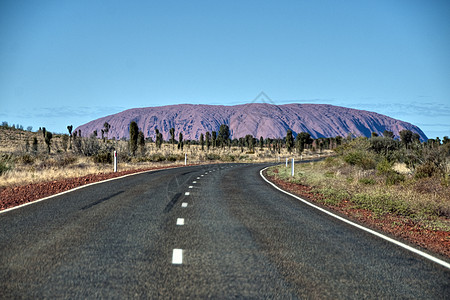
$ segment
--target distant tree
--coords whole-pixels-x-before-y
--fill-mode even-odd
[[[69,134],[69,149],[72,149],[72,131],[73,127],[72,125],[68,125],[67,127]]]
[[[144,134],[143,132],[139,130],[138,134],[137,143],[140,149],[141,155],[144,155],[145,153],[145,141]]]
[[[108,133],[111,127],[111,125],[107,122],[105,122],[103,126],[102,134],[102,138],[104,141],[105,143],[105,139],[104,134],[106,134],[106,140],[108,137]]]
[[[42,130],[43,136],[45,140],[46,137],[46,132],[47,132],[45,127],[43,127]]]
[[[409,130],[403,130],[399,132],[400,136],[400,138],[402,142],[405,146],[407,149],[410,144],[411,144],[413,135],[413,132]]]
[[[219,144],[223,149],[225,145],[227,145],[229,137],[230,137],[230,131],[228,125],[224,124],[222,124],[219,129],[218,140]]]
[[[201,150],[204,151],[204,137],[203,133],[201,133],[200,138]]]
[[[183,139],[183,135],[180,131],[179,136],[179,140],[178,149],[181,149],[183,152],[183,145],[184,147]]]
[[[48,152],[50,155],[50,149],[51,141],[53,137],[52,133],[48,131],[46,131],[45,140],[45,142],[48,148]]]
[[[27,131],[32,132],[33,127],[32,126],[28,126],[27,129]]]
[[[26,152],[28,153],[29,151],[30,145],[28,137],[26,140],[25,147]]]
[[[394,137],[394,135],[392,131],[390,131],[384,130],[383,135],[384,137],[393,139]]]
[[[156,147],[160,149],[162,144],[162,135],[156,127],[155,128],[155,139]]]
[[[33,139],[32,146],[32,151],[36,154],[38,150],[38,141],[36,135]]]
[[[208,152],[210,148],[210,134],[208,130],[206,133],[206,145]]]
[[[420,135],[417,133],[413,133],[412,137],[412,141],[415,143],[420,143]]]
[[[216,147],[217,133],[214,131],[212,131],[212,145],[214,149]]]
[[[163,142],[163,137],[161,132],[159,132],[157,136],[157,146],[160,150]]]
[[[450,140],[448,136],[444,136],[443,139],[443,143],[444,145],[450,142]]]
[[[313,139],[311,137],[309,133],[305,132],[301,132],[297,134],[296,140],[296,144],[297,152],[301,154],[304,150],[306,145],[309,145],[313,143]]]
[[[260,138],[259,144],[261,152],[263,149],[264,144],[264,140],[262,136]]]
[[[254,152],[254,140],[255,140],[253,136],[249,134],[245,136],[245,140],[244,140],[248,148],[249,152]]]
[[[81,130],[80,128],[78,131],[78,136],[81,138],[82,137]]]
[[[374,132],[372,132],[371,135],[372,139],[374,137],[378,137],[379,136],[378,133]]]
[[[129,144],[130,151],[134,157],[135,154],[137,149],[137,145],[138,135],[139,129],[137,123],[134,121],[132,121],[129,126],[129,133],[130,137]]]
[[[65,134],[62,137],[62,146],[64,151],[66,152],[68,147],[69,136]]]
[[[97,130],[94,130],[93,132],[93,136],[96,137],[98,136],[98,134]]]
[[[294,140],[292,131],[289,129],[287,130],[286,139],[286,146],[289,153],[293,152],[292,151],[293,146],[294,144]]]
[[[174,149],[175,137],[175,130],[174,128],[170,128],[169,132],[170,134],[170,142],[172,145],[172,149]]]

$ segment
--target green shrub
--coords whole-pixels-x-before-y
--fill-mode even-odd
[[[209,160],[220,160],[220,155],[213,153],[209,153],[206,155],[206,159]]]
[[[377,164],[376,169],[379,175],[386,175],[393,172],[394,170],[392,169],[393,165],[386,159],[383,159]]]
[[[378,215],[389,213],[393,213],[397,215],[406,216],[414,216],[414,213],[408,206],[405,201],[395,199],[389,194],[370,194],[361,193],[355,194],[352,198],[352,202],[356,204],[360,208],[367,209],[373,212]]]
[[[343,157],[344,161],[351,165],[355,165],[360,167],[365,170],[374,169],[376,165],[376,163],[373,157],[369,152],[357,150],[358,151],[353,151],[348,153]]]
[[[113,160],[112,156],[110,152],[99,152],[99,153],[93,156],[94,160],[95,163],[110,164],[114,161]]]
[[[168,155],[167,154],[166,159],[167,161],[174,162],[177,160],[177,156],[172,154]]]
[[[11,167],[11,166],[4,161],[0,161],[0,175],[4,174],[5,173],[12,168]]]
[[[363,178],[359,179],[359,182],[366,185],[374,185],[376,183],[374,179],[372,178]]]
[[[26,164],[33,164],[35,160],[35,159],[32,155],[28,154],[24,154],[22,155],[18,158],[21,163]]]
[[[347,191],[336,189],[329,187],[324,187],[326,188],[322,188],[314,189],[313,192],[324,196],[324,200],[321,201],[325,203],[327,204],[336,205],[345,200],[349,199],[349,195]]]
[[[417,167],[415,173],[414,177],[418,179],[422,178],[426,178],[431,177],[439,172],[439,170],[435,165],[430,162],[427,162]]]
[[[385,181],[386,185],[395,185],[397,184],[405,181],[405,176],[402,174],[396,173],[398,172],[392,171],[394,172],[391,172],[386,175],[386,179]]]
[[[167,160],[165,159],[167,158],[163,155],[159,153],[156,153],[154,154],[149,157],[149,161],[155,162],[159,162]]]
[[[235,156],[234,156],[230,154],[226,154],[226,155],[221,156],[221,160],[225,162],[234,162],[235,160]]]

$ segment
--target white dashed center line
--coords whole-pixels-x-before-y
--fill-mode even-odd
[[[194,184],[195,184],[198,182],[196,181],[191,182]]]
[[[200,179],[200,177],[197,177],[197,179]]]
[[[191,194],[189,192],[185,192],[185,195],[188,196]]]
[[[188,206],[188,203],[184,202],[183,202],[181,206],[184,208]]]
[[[173,249],[172,264],[182,264],[183,256],[183,250],[181,249]]]
[[[204,177],[203,173],[201,176],[202,177]]]
[[[177,218],[176,226],[177,225],[184,225],[184,218]]]
[[[192,189],[193,187],[194,186],[189,186],[189,189]]]

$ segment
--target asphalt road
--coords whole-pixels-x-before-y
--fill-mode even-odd
[[[145,173],[91,186],[38,203],[0,214],[0,298],[181,298],[271,298],[284,299],[307,298],[334,298],[404,298],[445,299],[450,297],[450,270],[324,214],[275,189],[260,178],[259,171],[264,165],[227,164],[223,165],[196,166]]]

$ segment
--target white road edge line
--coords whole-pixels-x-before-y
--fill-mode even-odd
[[[172,262],[172,264],[182,264],[183,256],[183,250],[181,249],[173,249]]]
[[[62,192],[39,199],[16,206],[2,210],[0,210],[0,214],[8,212],[17,209],[30,205],[43,201],[65,194],[81,189],[94,185],[104,183],[106,182],[124,178],[127,177],[141,174],[145,173],[149,173],[157,171],[159,171],[162,169],[157,169],[159,170],[150,170],[134,173],[128,174],[121,176],[104,180],[87,184],[85,185],[79,186],[66,191]],[[183,168],[181,167],[171,167],[167,168],[162,170],[164,170],[179,168]]]
[[[184,225],[184,218],[177,218],[176,226],[177,225],[181,225],[179,226]]]
[[[260,176],[268,183],[278,190],[314,208],[335,218],[339,220],[376,236],[394,244],[423,257],[436,263],[446,268],[450,269],[450,264],[442,260],[424,252],[403,243],[382,234],[341,217],[313,204],[308,201],[286,191],[280,188],[270,181],[263,176],[263,171],[269,168],[268,166],[260,171]]]

